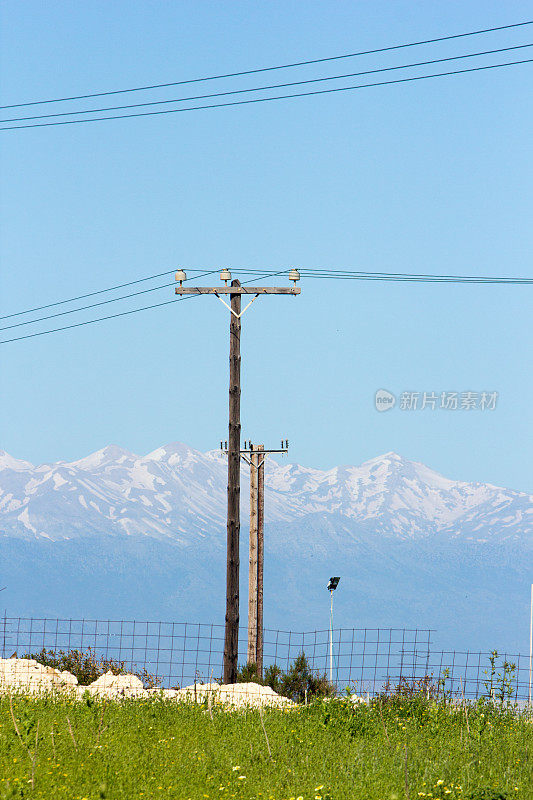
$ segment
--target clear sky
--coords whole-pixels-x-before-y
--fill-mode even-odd
[[[6,314],[175,268],[242,267],[280,269],[295,265],[376,271],[533,276],[532,64],[519,67],[310,98],[177,115],[2,133],[1,314]],[[291,440],[291,460],[318,467],[361,462],[390,450],[423,462],[450,477],[531,490],[533,377],[531,365],[531,287],[398,284],[303,280],[300,298],[260,298],[243,320],[243,435],[275,447],[281,434]],[[2,99],[3,104],[176,80],[338,54],[532,19],[531,2],[262,2],[105,2],[77,3],[4,0],[2,15]],[[216,447],[227,431],[227,314],[215,298],[206,297],[75,330],[1,346],[0,448],[34,462],[75,459],[113,442],[140,454],[177,439],[203,450]],[[518,30],[292,71],[266,74],[273,82],[380,67],[533,41],[533,25]],[[498,405],[493,411],[375,411],[374,393],[381,388],[393,391],[498,391]],[[530,57],[533,49],[493,57],[495,62]],[[171,288],[147,296],[155,302],[173,298]],[[117,311],[145,304],[143,298],[110,307]],[[150,97],[180,97],[180,87]],[[250,77],[242,85],[257,86],[265,76]],[[98,316],[98,308],[78,318]]]

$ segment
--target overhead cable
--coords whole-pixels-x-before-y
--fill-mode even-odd
[[[192,96],[116,106],[60,112],[15,118],[0,119],[0,124],[14,122],[101,113],[109,111],[124,110],[177,103],[251,93],[295,86],[313,84],[373,74],[400,70],[477,57],[533,47],[533,42],[509,47],[464,54],[442,58],[385,67],[376,68],[362,71],[289,82],[265,85],[261,86]]]
[[[116,290],[168,275],[173,274],[175,270],[174,269],[124,283],[111,287],[87,293],[70,298],[43,305],[1,316],[0,320],[6,319],[43,310],[60,305],[66,304]],[[204,275],[212,274],[219,270],[214,270],[210,272],[204,272]]]
[[[57,121],[53,122],[33,123],[24,125],[4,126],[0,131],[16,130],[32,128],[64,126],[98,122],[102,121],[162,115],[220,108],[270,102],[280,100],[329,94],[411,82],[442,77],[446,77],[531,63],[533,59],[524,59],[524,60],[487,65],[426,75],[407,77],[393,80],[316,90],[309,92],[295,93],[227,102],[156,111],[140,112],[86,119]]]
[[[512,278],[483,276],[459,276],[398,273],[351,273],[331,270],[329,275],[325,270],[308,270],[301,268],[300,272],[303,277],[333,280],[358,280],[420,283],[496,285],[533,285],[533,278]],[[25,339],[80,327],[115,318],[129,315],[142,311],[164,306],[178,301],[174,299],[150,305],[62,327],[25,335],[6,340],[0,341],[1,345]],[[289,272],[289,268],[278,271],[250,270],[242,269],[238,271],[242,274],[254,273],[254,277],[244,281],[243,285],[259,279],[275,277]],[[219,270],[213,270],[197,276],[197,278],[212,274]],[[198,295],[188,295],[178,299],[185,299]],[[28,325],[42,320],[28,321]],[[156,287],[146,291],[152,291],[162,287]],[[82,308],[72,311],[80,311],[86,309]],[[126,298],[115,298],[118,300]],[[260,273],[259,278],[256,273]]]
[[[169,305],[178,302],[200,296],[201,295],[187,295],[181,297],[166,301],[106,316],[64,326],[57,328],[24,335],[6,340],[0,341],[0,345],[22,340],[32,338],[81,327],[116,318],[134,314],[143,311]],[[262,277],[273,277],[287,271],[286,270],[276,273],[267,273]],[[213,272],[210,272],[198,277],[204,277]],[[244,281],[243,284],[248,283],[252,281]],[[258,280],[255,276],[252,280]]]
[[[41,100],[37,100],[0,106],[3,109],[87,99],[112,95],[166,88],[175,86],[237,77],[278,70],[293,68],[370,55],[447,41],[523,27],[533,24],[533,20],[521,22],[433,38],[389,46],[333,56],[287,63],[280,65],[265,67],[184,80],[155,84],[138,86],[130,88],[98,92]]]

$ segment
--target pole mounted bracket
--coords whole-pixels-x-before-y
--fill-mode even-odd
[[[256,294],[248,303],[240,313],[236,313],[226,301],[217,293],[215,295],[220,302],[238,319],[242,317],[247,310],[257,298],[260,294]]]

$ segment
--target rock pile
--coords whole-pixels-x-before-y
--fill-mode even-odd
[[[145,697],[149,696],[143,685],[142,681],[136,676],[131,674],[126,674],[116,675],[112,672],[108,671],[86,687],[82,686],[78,687],[78,692],[83,694],[86,691],[91,694],[110,699],[130,698]]]
[[[61,672],[54,668],[43,665],[32,659],[0,659],[0,693],[8,691],[35,694],[43,694],[53,692],[67,692],[81,699],[86,692],[97,697],[119,700],[129,698],[154,698],[191,703],[205,703],[229,708],[288,707],[296,705],[291,700],[279,695],[269,687],[253,683],[244,683],[221,685],[217,683],[195,684],[179,689],[144,689],[142,681],[136,676],[131,674],[116,675],[109,671],[87,686],[80,686],[76,677],[67,671]]]
[[[264,686],[251,682],[247,683],[228,684],[221,686],[215,697],[218,702],[224,705],[237,708],[244,707],[287,707],[296,705],[293,701],[283,696],[279,695],[269,686]]]
[[[54,690],[73,690],[78,684],[77,678],[68,671],[61,672],[54,668],[43,665],[32,659],[20,658],[0,659],[0,691],[7,689],[22,690],[32,693],[48,692]]]
[[[214,706],[222,706],[235,708],[252,707],[287,707],[295,705],[292,700],[279,695],[269,687],[250,682],[233,684],[221,685],[217,683],[199,684],[199,683],[176,690],[156,689],[149,690],[150,694],[159,695],[163,698],[173,699],[179,702],[200,703],[210,702]]]

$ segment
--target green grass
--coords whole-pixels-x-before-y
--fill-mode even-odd
[[[495,712],[489,705],[470,707],[467,712],[454,706],[414,699],[401,699],[371,708],[362,705],[353,709],[347,701],[320,701],[288,711],[272,710],[234,713],[187,706],[166,702],[137,700],[114,703],[45,698],[30,699],[14,696],[12,703],[18,736],[11,714],[8,696],[0,697],[0,798],[46,798],[50,800],[130,800],[134,798],[173,798],[197,800],[208,798],[335,800],[421,800],[428,798],[490,800],[533,799],[533,725],[514,712]]]

